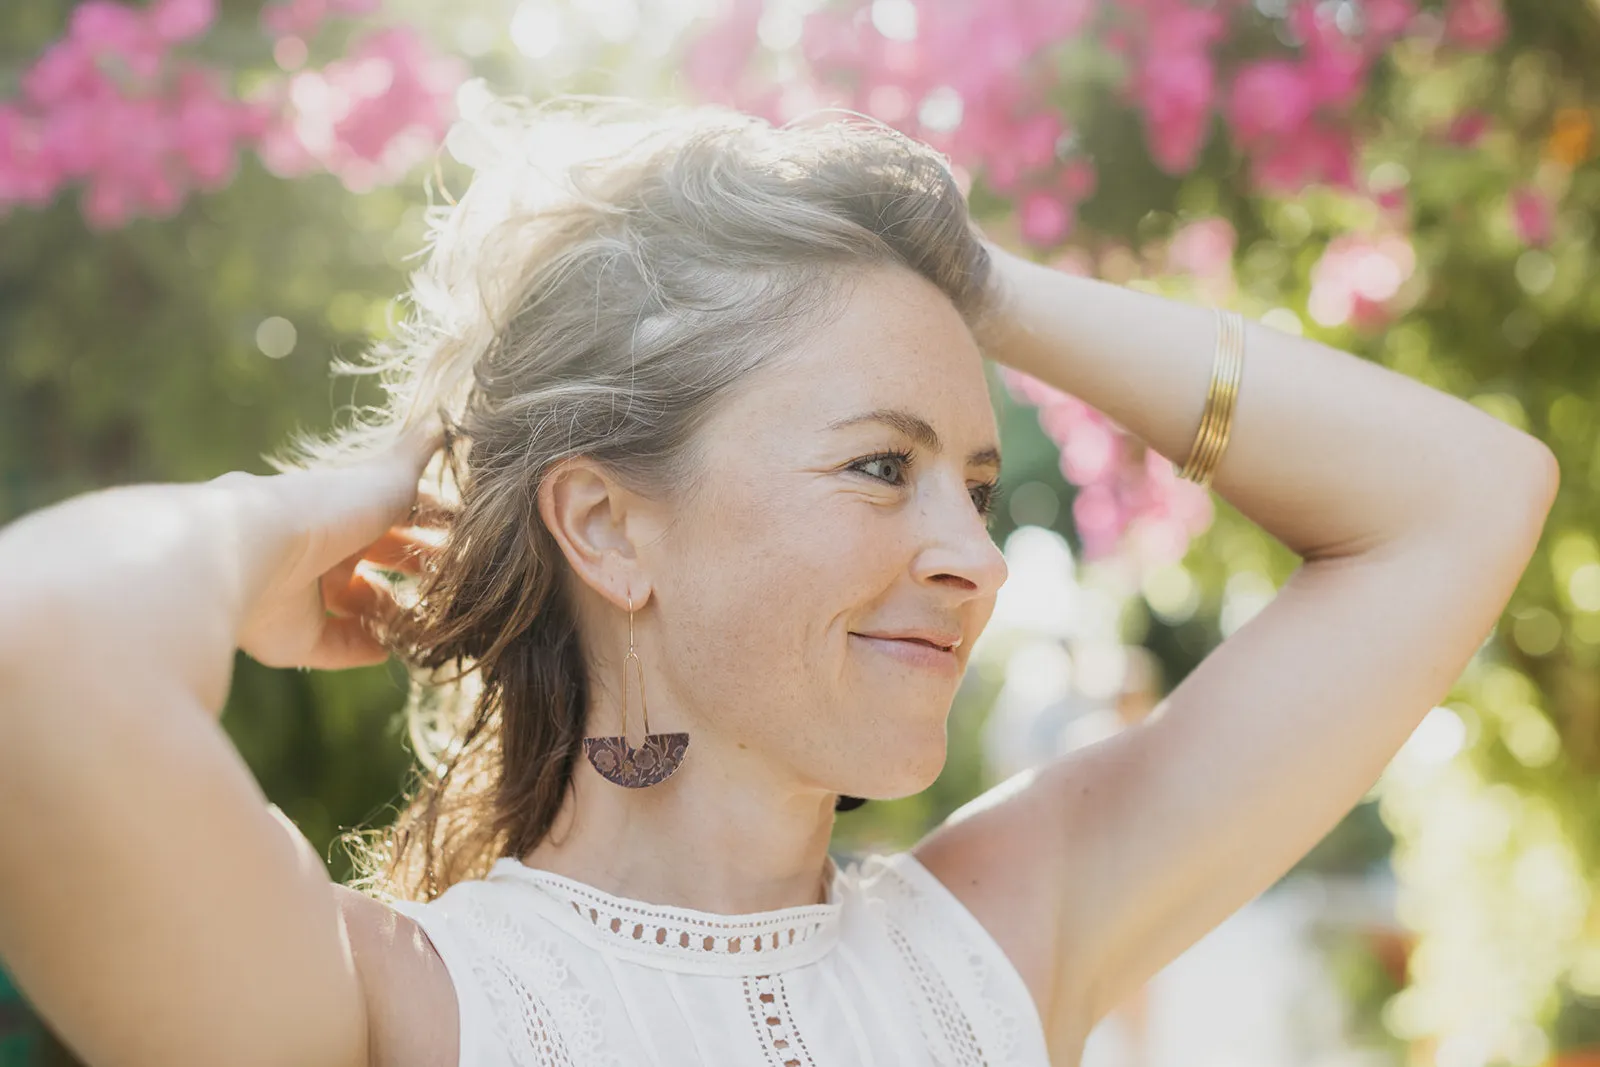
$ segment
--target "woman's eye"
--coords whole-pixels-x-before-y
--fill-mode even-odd
[[[994,509],[994,498],[996,494],[995,486],[988,484],[973,487],[971,491],[973,502],[980,514],[987,516],[991,514]]]
[[[903,480],[906,460],[902,457],[893,455],[871,457],[862,461],[857,468],[872,477],[895,484]]]

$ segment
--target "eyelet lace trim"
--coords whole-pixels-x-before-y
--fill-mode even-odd
[[[649,905],[612,895],[567,878],[521,864],[518,860],[507,858],[496,864],[496,871],[531,883],[566,905],[592,928],[602,941],[629,952],[664,959],[691,957],[762,957],[763,969],[780,967],[793,950],[797,950],[820,937],[837,935],[841,908],[838,903],[803,906],[737,916],[724,916],[669,906]]]
[[[782,976],[761,975],[745,978],[743,984],[747,1010],[769,1067],[814,1067],[814,1061],[795,1027]]]

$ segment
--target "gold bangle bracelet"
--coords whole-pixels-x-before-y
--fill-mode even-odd
[[[1219,325],[1226,327],[1223,353],[1225,364],[1220,370],[1217,391],[1217,413],[1209,446],[1197,474],[1198,483],[1208,488],[1224,454],[1231,436],[1237,398],[1242,377],[1244,352],[1244,321],[1238,314],[1229,312],[1219,313]]]
[[[1230,436],[1234,409],[1242,368],[1243,346],[1243,321],[1237,314],[1219,311],[1217,350],[1211,386],[1208,391],[1207,408],[1210,418],[1202,418],[1203,430],[1197,436],[1187,476],[1203,487],[1209,487]]]
[[[1241,315],[1218,308],[1217,313],[1217,340],[1212,374],[1202,418],[1188,460],[1179,471],[1179,476],[1205,487],[1209,486],[1229,442],[1243,369],[1245,325]]]
[[[1234,411],[1242,371],[1244,322],[1238,314],[1219,312],[1219,331],[1223,336],[1220,341],[1224,366],[1219,367],[1217,393],[1217,412],[1212,427],[1212,435],[1196,475],[1197,482],[1208,488],[1225,451],[1231,432]]]
[[[1188,461],[1179,472],[1180,477],[1193,481],[1198,481],[1207,454],[1213,441],[1219,414],[1219,386],[1226,368],[1227,336],[1227,324],[1221,309],[1213,309],[1216,320],[1216,338],[1212,370],[1201,420],[1192,444]]]

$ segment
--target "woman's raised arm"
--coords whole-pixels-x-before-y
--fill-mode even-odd
[[[358,618],[379,596],[351,568],[368,545],[396,560],[407,550],[405,535],[389,528],[407,514],[434,437],[427,427],[404,437],[389,455],[346,469],[260,477],[236,474],[194,485],[144,485],[89,494],[25,517],[0,532],[0,728],[6,740],[7,766],[0,774],[0,958],[45,1020],[85,1060],[99,1067],[172,1067],[215,1064],[354,1067],[368,1063],[367,1013],[339,905],[321,860],[298,834],[286,833],[218,724],[236,646],[272,665],[352,666],[385,658]],[[318,601],[319,582],[331,608],[348,614],[330,619]]]
[[[1056,1035],[1078,1034],[1166,963],[1285,873],[1357,803],[1426,712],[1441,699],[1494,626],[1536,544],[1559,479],[1553,456],[1539,441],[1450,396],[1320,344],[1249,323],[1232,440],[1212,483],[1225,498],[1305,559],[1274,601],[1203,662],[1146,723],[1065,759],[975,805],[919,847],[919,853],[1011,949]],[[1004,308],[988,354],[1098,407],[1169,458],[1187,459],[1206,397],[1217,329],[1213,312],[1114,285],[1074,277],[995,252]]]

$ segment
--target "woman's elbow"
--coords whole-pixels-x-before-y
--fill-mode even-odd
[[[1508,428],[1500,447],[1500,465],[1491,471],[1478,471],[1475,490],[1481,508],[1503,522],[1508,543],[1507,550],[1525,559],[1532,555],[1560,488],[1560,462],[1547,445],[1532,435]]]

